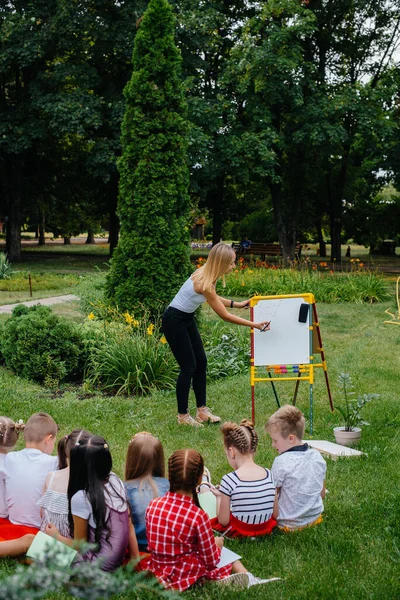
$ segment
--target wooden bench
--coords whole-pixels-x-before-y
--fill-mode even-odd
[[[249,248],[243,248],[239,242],[232,242],[232,248],[236,251],[237,256],[252,255],[258,255],[262,257],[260,258],[264,261],[266,256],[282,256],[282,249],[280,244],[276,243],[270,243],[252,242]],[[300,243],[296,243],[295,250],[295,257],[298,261],[301,255],[302,246]]]

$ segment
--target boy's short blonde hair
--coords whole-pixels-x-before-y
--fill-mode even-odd
[[[25,426],[24,433],[25,443],[39,443],[43,441],[46,436],[51,435],[55,437],[58,431],[58,427],[53,418],[45,412],[40,412],[32,415],[28,420]]]
[[[290,434],[295,435],[298,439],[302,440],[305,428],[305,418],[302,412],[297,407],[290,405],[284,405],[275,412],[269,419],[265,426],[265,429],[269,434],[272,428],[276,428],[283,438],[287,438]]]

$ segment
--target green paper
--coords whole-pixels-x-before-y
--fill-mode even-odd
[[[199,503],[201,507],[208,515],[212,519],[217,516],[217,507],[216,498],[212,492],[208,491],[203,493],[198,494]]]
[[[32,543],[27,552],[27,556],[33,559],[39,560],[43,559],[45,553],[52,554],[55,562],[62,567],[68,567],[72,562],[77,554],[77,550],[40,531],[36,535]]]

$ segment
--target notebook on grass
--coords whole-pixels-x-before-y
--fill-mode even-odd
[[[36,535],[32,543],[27,552],[27,556],[33,559],[39,560],[43,559],[46,553],[51,556],[58,565],[62,567],[68,567],[72,562],[77,554],[77,550],[40,531]]]

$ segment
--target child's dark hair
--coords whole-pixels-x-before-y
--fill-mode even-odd
[[[92,507],[93,517],[96,524],[95,535],[95,542],[101,546],[101,537],[104,530],[108,531],[105,539],[109,540],[110,532],[107,522],[107,508],[104,487],[108,480],[112,467],[112,460],[108,445],[105,439],[99,436],[92,435],[90,437],[77,441],[71,450],[70,455],[70,475],[68,489],[69,519],[69,524],[72,537],[74,530],[73,518],[71,510],[71,498],[80,490],[84,491]],[[115,494],[118,495],[118,491],[114,490]]]
[[[89,431],[81,429],[75,429],[69,434],[61,438],[58,444],[57,450],[59,463],[59,469],[65,469],[68,465],[68,459],[69,459],[71,450],[79,440],[84,439],[88,439],[92,435]]]
[[[170,485],[170,491],[173,492],[181,490],[191,492],[194,501],[197,506],[199,505],[196,489],[204,470],[204,461],[200,453],[192,449],[184,449],[174,452],[168,461],[168,474]]]
[[[16,444],[18,440],[19,433],[24,429],[25,425],[21,422],[16,423],[11,419],[5,416],[0,416],[0,448],[7,450],[11,450]]]
[[[270,433],[271,429],[274,428],[278,431],[283,438],[287,438],[290,434],[294,435],[301,441],[304,435],[305,423],[305,418],[302,412],[296,407],[292,405],[284,405],[275,412],[269,419],[265,426],[266,431]]]
[[[238,426],[238,424],[231,422],[227,422],[221,426],[221,430],[224,440],[224,444],[226,448],[233,447],[238,450],[242,454],[255,453],[258,445],[258,435],[255,430],[253,422],[243,419]]]

